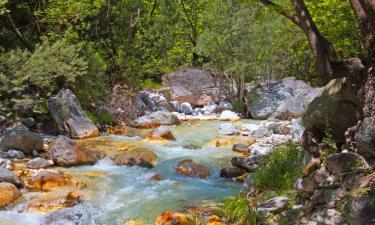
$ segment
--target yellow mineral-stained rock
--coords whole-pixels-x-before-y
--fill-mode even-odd
[[[136,219],[138,220],[131,220],[124,223],[124,225],[146,225],[143,221]]]
[[[32,201],[28,204],[28,211],[31,212],[45,212],[55,210],[59,210],[59,209],[72,207],[82,202],[82,193],[78,191],[67,191],[63,192],[52,192],[44,193],[40,196]]]
[[[1,182],[0,185],[0,207],[3,207],[8,205],[12,203],[20,197],[21,197],[21,193],[20,192],[15,185],[5,182]]]
[[[208,216],[206,219],[206,223],[204,224],[209,225],[226,225],[219,217],[215,215],[210,215],[212,216]]]
[[[73,187],[79,187],[81,188],[85,186],[85,183],[76,179],[76,178],[69,174],[64,173],[64,172],[52,170],[44,170],[40,171],[26,180],[26,187],[31,190],[38,191],[48,191],[52,189],[52,188],[64,186]]]
[[[191,220],[187,215],[180,213],[168,211],[166,211],[156,219],[155,224],[156,225],[186,225],[191,224]]]

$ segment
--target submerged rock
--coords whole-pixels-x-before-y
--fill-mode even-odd
[[[179,175],[190,177],[198,177],[201,179],[205,179],[211,175],[211,174],[210,170],[206,167],[198,164],[194,162],[194,161],[190,159],[185,159],[187,160],[181,160],[178,164],[176,168],[176,173]]]
[[[176,139],[172,133],[168,128],[164,126],[161,126],[155,129],[147,135],[149,138],[154,139],[159,139],[172,140],[172,141],[176,140]]]
[[[126,150],[118,152],[111,156],[111,158],[117,166],[137,166],[151,168],[155,166],[158,160],[158,158],[156,154],[152,151],[148,149],[144,148],[135,148],[137,149]]]
[[[64,166],[72,166],[86,164],[95,164],[97,160],[93,153],[88,150],[81,147],[73,140],[67,137],[60,135],[52,144],[50,147],[49,152],[52,159],[57,165]]]
[[[43,140],[41,136],[39,134],[31,132],[27,130],[21,129],[7,129],[1,137],[0,142],[0,150],[4,151],[13,150],[18,150],[23,152],[23,153],[31,155],[33,150],[43,150]]]
[[[11,183],[4,182],[0,182],[0,208],[8,205],[12,203],[18,199],[20,196],[21,198],[21,193],[17,188],[16,186]]]
[[[75,95],[68,89],[62,89],[57,95],[48,99],[48,108],[58,127],[60,133],[68,135],[73,138],[81,138],[94,137],[99,136],[99,130],[94,124],[84,113]]]

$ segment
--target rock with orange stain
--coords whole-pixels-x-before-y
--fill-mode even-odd
[[[72,207],[82,202],[82,193],[74,191],[68,191],[64,192],[56,192],[58,193],[53,192],[45,193],[40,196],[29,203],[28,206],[27,210],[30,212],[44,212],[62,209],[63,208],[67,208]]]
[[[18,190],[16,186],[10,183],[5,182],[1,182],[0,185],[0,207],[3,207],[8,205],[12,203],[18,199],[21,195],[20,191]]]
[[[134,120],[130,123],[130,126],[137,128],[145,129],[149,129],[158,127],[162,124],[157,120],[148,116],[141,116]]]
[[[172,133],[168,128],[164,126],[160,126],[152,131],[147,135],[150,139],[154,139],[158,140],[159,139],[163,139],[168,140],[175,141],[176,139]]]
[[[191,223],[191,221],[186,214],[179,213],[168,211],[166,211],[156,219],[155,224],[156,225],[187,225]]]
[[[181,160],[178,164],[176,168],[176,173],[179,175],[190,177],[198,177],[201,179],[205,179],[211,175],[211,174],[210,170],[206,167],[198,164],[194,162],[194,161],[190,159],[185,159],[187,160]]]
[[[206,219],[206,223],[204,224],[209,225],[226,225],[219,217],[215,215],[210,215],[212,216],[208,216]]]
[[[116,165],[122,166],[126,165],[127,166],[135,166],[135,165],[143,167],[151,168],[155,166],[158,160],[157,156],[153,151],[146,148],[137,148],[129,150],[118,152],[109,157],[114,161]]]
[[[49,170],[43,170],[34,175],[27,179],[26,183],[26,187],[31,190],[40,191],[48,191],[52,189],[52,188],[64,186],[73,187],[83,187],[86,185],[82,182],[77,180],[77,179],[70,175],[59,171]]]
[[[218,140],[214,140],[210,142],[210,145],[212,145],[216,147],[226,147],[231,146],[233,145],[233,141],[230,139],[216,139]]]
[[[138,220],[131,220],[124,223],[124,225],[146,225],[143,221],[136,219]]]
[[[154,183],[159,182],[164,180],[164,177],[163,176],[159,174],[156,174],[152,176],[149,180],[149,181]]]
[[[107,132],[108,134],[123,135],[127,134],[127,131],[126,126],[108,126],[107,128]]]

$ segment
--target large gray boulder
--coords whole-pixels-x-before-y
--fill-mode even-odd
[[[212,71],[207,69],[199,68],[188,68],[179,70],[167,75],[163,76],[163,83],[171,88],[171,99],[180,103],[188,102],[194,107],[207,105],[219,102],[222,96],[219,80],[216,74]]]
[[[346,78],[333,80],[326,85],[321,93],[308,105],[307,109],[302,118],[304,127],[308,128],[312,128],[323,131],[328,127],[331,131],[332,137],[336,143],[345,143],[345,132],[348,128],[357,124],[358,117],[356,116],[360,114],[360,104],[357,98],[356,93],[351,81]]]
[[[11,171],[5,168],[1,168],[0,166],[0,182],[5,182],[13,184],[17,187],[22,187],[23,185],[23,184],[22,180],[17,177],[14,172]]]
[[[88,150],[77,145],[76,141],[67,137],[60,135],[52,144],[49,149],[50,156],[56,165],[63,166],[71,166],[87,164],[94,164],[97,160],[93,153]]]
[[[368,117],[363,120],[363,121],[361,125],[359,126],[357,131],[355,135],[355,138],[358,149],[358,153],[366,157],[375,157],[375,117]]]
[[[33,150],[37,150],[38,151],[43,150],[43,140],[41,136],[41,135],[28,131],[30,130],[22,129],[7,129],[1,137],[0,140],[0,150],[4,151],[13,150],[18,150],[23,152],[23,153],[31,155]]]
[[[151,114],[152,119],[157,121],[162,125],[176,125],[180,124],[180,121],[176,115],[172,113],[168,112],[167,112],[158,111]]]
[[[282,81],[270,84],[262,85],[254,90],[256,94],[252,101],[250,106],[250,110],[251,114],[254,119],[266,119],[270,117],[283,118],[298,117],[302,115],[310,102],[321,92],[321,88],[314,88],[300,80],[296,80],[294,77],[290,77],[282,80]]]
[[[63,134],[68,135],[73,138],[83,138],[99,136],[99,130],[94,124],[84,113],[75,95],[68,89],[62,89],[57,95],[48,99],[48,109],[57,124],[60,133]]]

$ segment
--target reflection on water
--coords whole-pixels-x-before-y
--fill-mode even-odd
[[[224,180],[219,178],[220,168],[229,164],[232,156],[231,146],[217,148],[212,144],[212,140],[224,138],[216,134],[220,122],[208,122],[187,123],[170,128],[178,141],[172,142],[151,142],[139,137],[113,136],[102,137],[91,140],[91,147],[101,148],[105,151],[124,150],[129,147],[144,146],[153,150],[159,156],[159,161],[156,167],[152,169],[136,167],[120,167],[113,164],[109,159],[105,158],[94,165],[69,168],[61,168],[61,170],[67,171],[80,177],[88,184],[85,192],[89,196],[87,202],[93,224],[103,224],[114,225],[121,224],[130,219],[142,219],[152,224],[156,216],[167,210],[177,211],[189,206],[211,203],[236,194],[240,191],[240,184]],[[205,180],[177,176],[173,170],[180,159],[191,159],[210,168],[212,176]],[[0,212],[0,225],[12,224],[27,225],[38,224],[43,215],[24,212],[21,205],[12,210]],[[164,178],[160,181],[151,181],[150,178],[157,174]],[[196,149],[186,149],[182,147],[191,144],[202,148]],[[86,146],[90,147],[90,141],[85,140]],[[246,141],[246,137],[242,137],[243,140],[234,141]]]

